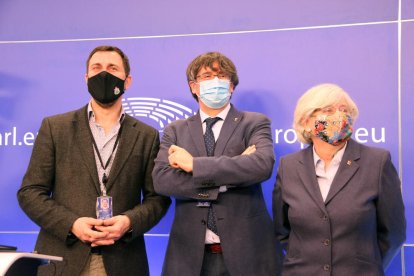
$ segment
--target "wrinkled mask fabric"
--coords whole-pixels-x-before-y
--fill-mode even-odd
[[[321,115],[316,118],[315,122],[314,135],[323,141],[328,143],[332,145],[337,145],[345,141],[349,140],[352,134],[353,130],[352,124],[352,120],[351,116],[338,110],[335,114],[331,115]]]
[[[231,94],[229,90],[230,86],[230,80],[221,80],[216,77],[216,78],[212,80],[208,80],[200,82],[200,98],[203,103],[209,107],[213,109],[218,109],[224,107],[229,101]]]
[[[113,102],[117,100],[124,92],[124,85],[125,81],[111,74],[106,71],[103,71],[98,74],[88,79],[87,83],[89,92],[94,99],[99,102],[105,104]]]

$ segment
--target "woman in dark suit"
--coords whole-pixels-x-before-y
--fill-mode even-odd
[[[351,139],[353,122],[358,115],[358,109],[354,102],[342,88],[333,84],[321,84],[310,89],[298,100],[294,116],[294,128],[300,141],[310,145],[305,149],[281,158],[273,195],[273,210],[276,233],[279,240],[286,245],[286,254],[283,266],[283,275],[384,275],[384,271],[405,240],[406,225],[399,177],[393,165],[388,151],[360,144]]]

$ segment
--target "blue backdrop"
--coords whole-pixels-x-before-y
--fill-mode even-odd
[[[301,148],[291,127],[296,101],[308,88],[322,82],[334,82],[345,88],[357,103],[361,114],[356,123],[353,137],[360,142],[388,149],[400,174],[408,224],[407,242],[388,270],[386,275],[414,275],[414,148],[412,143],[414,119],[414,0],[350,0],[346,1],[314,0],[281,1],[277,0],[235,1],[214,0],[204,3],[184,0],[120,1],[67,1],[45,0],[41,1],[1,0],[0,6],[0,171],[2,178],[0,185],[0,244],[16,245],[20,251],[32,251],[39,228],[30,221],[20,209],[16,199],[16,193],[28,164],[34,140],[43,117],[75,109],[87,103],[89,97],[84,79],[86,57],[94,47],[104,44],[116,45],[126,52],[131,61],[133,84],[125,95],[124,106],[130,114],[162,131],[165,124],[178,118],[184,118],[197,110],[197,104],[190,94],[185,75],[186,66],[198,54],[208,51],[219,51],[230,57],[238,68],[240,81],[232,100],[238,109],[263,112],[272,119],[275,154],[278,158]],[[166,217],[146,235],[151,274],[159,276],[173,216],[172,207]],[[271,193],[275,179],[276,165],[272,178],[262,185],[269,209],[271,204]]]

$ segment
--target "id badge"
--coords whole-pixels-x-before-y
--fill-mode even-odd
[[[211,203],[207,201],[199,201],[196,206],[199,207],[203,208],[210,207],[210,205]]]
[[[97,219],[108,219],[112,217],[112,197],[110,196],[99,196],[101,197],[97,197],[96,207],[96,211]]]

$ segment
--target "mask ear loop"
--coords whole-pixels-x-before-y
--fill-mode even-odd
[[[127,91],[127,88],[125,87],[126,83],[126,81],[130,75],[129,73],[125,78],[124,81],[124,92]]]

